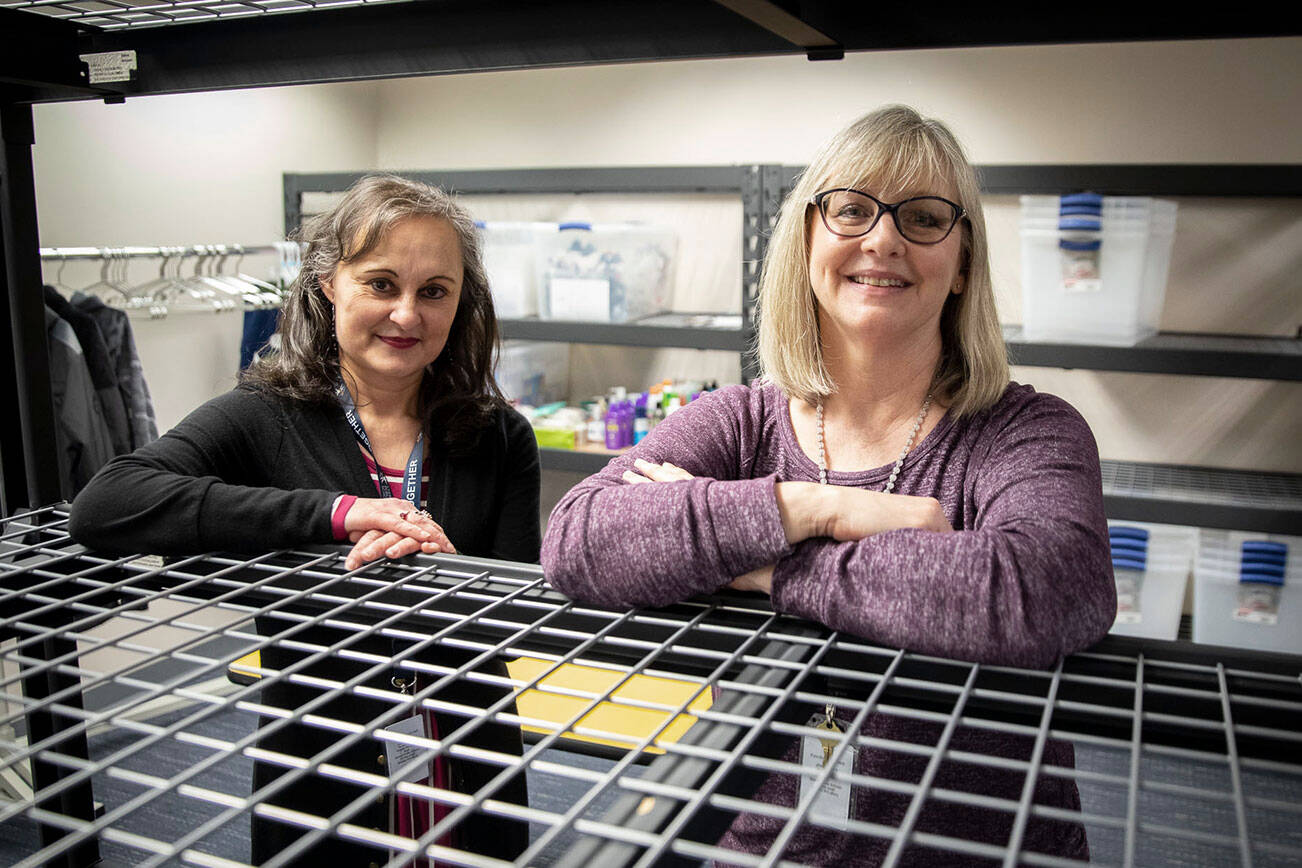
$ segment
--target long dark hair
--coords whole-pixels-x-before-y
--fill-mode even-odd
[[[277,352],[264,355],[245,372],[241,381],[293,399],[310,402],[335,402],[335,388],[341,376],[332,305],[322,289],[322,279],[332,277],[340,264],[368,254],[397,221],[414,216],[433,216],[447,221],[458,237],[463,265],[463,280],[459,304],[443,351],[427,368],[420,388],[419,408],[427,433],[450,448],[469,447],[497,408],[507,405],[492,375],[499,347],[499,334],[477,231],[470,213],[441,189],[390,174],[363,176],[331,210],[305,221],[296,238],[307,244],[302,269],[291,287],[279,325],[280,346]]]

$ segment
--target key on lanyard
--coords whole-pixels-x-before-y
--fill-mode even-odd
[[[825,706],[825,718],[813,728],[836,734],[844,732],[834,719],[834,708],[830,703]],[[820,738],[823,754],[823,765],[826,766],[830,761],[832,754],[840,741],[835,738]]]

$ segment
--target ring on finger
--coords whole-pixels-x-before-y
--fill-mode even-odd
[[[405,509],[398,514],[398,518],[401,520],[406,520],[409,514]]]

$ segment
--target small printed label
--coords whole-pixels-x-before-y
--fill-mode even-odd
[[[610,319],[610,281],[605,279],[552,277],[549,282],[549,309],[551,318],[561,319],[606,321]]]
[[[853,788],[849,782],[837,780],[829,774],[814,799],[810,813],[842,830],[847,828],[853,805]],[[807,736],[801,738],[801,762],[804,767],[823,771],[826,760],[839,744],[838,739],[845,736],[839,734],[829,733],[830,738]],[[853,773],[858,749],[851,744],[842,754],[835,770],[847,774]],[[800,797],[802,801],[815,782],[815,778],[802,775],[800,779]],[[806,726],[815,727],[826,718],[821,715],[815,715]],[[836,721],[843,731],[849,725],[841,721]]]
[[[392,772],[416,760],[424,753],[425,749],[419,746],[393,740],[384,740],[387,769]],[[422,715],[414,715],[384,728],[384,731],[410,736],[428,738]],[[418,763],[400,778],[406,782],[423,783],[429,780],[429,762]]]
[[[93,85],[131,81],[137,68],[137,56],[134,50],[119,51],[85,54],[80,55],[80,59],[89,65],[89,83]]]
[[[162,569],[165,565],[164,558],[159,555],[145,555],[127,562],[132,566],[151,570]]]
[[[1119,571],[1116,576],[1117,606],[1116,624],[1133,624],[1142,622],[1140,607],[1142,575],[1137,578],[1128,575],[1124,575]]]
[[[1241,622],[1273,626],[1278,625],[1279,587],[1254,583],[1247,583],[1240,586],[1236,608],[1232,614],[1233,619]]]
[[[1100,291],[1102,287],[1099,258],[1099,251],[1082,251],[1062,250],[1062,287],[1066,293],[1095,293]]]

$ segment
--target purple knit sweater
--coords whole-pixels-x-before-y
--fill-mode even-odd
[[[1116,605],[1095,440],[1081,416],[1063,400],[1011,383],[996,406],[962,420],[947,415],[905,459],[895,490],[898,494],[935,497],[957,534],[898,529],[853,542],[814,539],[787,545],[774,493],[776,481],[818,481],[818,467],[797,444],[786,397],[775,386],[731,387],[709,394],[672,415],[638,446],[571,490],[554,509],[542,545],[542,563],[549,582],[567,596],[609,606],[660,606],[719,589],[736,576],[775,562],[771,595],[773,608],[893,647],[976,662],[1042,668],[1101,639],[1113,623]],[[1007,843],[1013,813],[932,800],[924,807],[917,830],[998,844]],[[813,864],[854,865],[879,863],[889,843],[806,825],[787,847],[786,857]],[[934,786],[1019,800],[1024,773],[948,761],[942,763]],[[1080,825],[1033,817],[1022,840],[1024,849],[1084,859],[1088,852]],[[950,748],[1027,760],[1032,739],[960,726]],[[860,749],[859,772],[907,782],[920,780],[927,759],[882,749]],[[873,714],[862,734],[912,743],[934,744],[942,729],[911,718]],[[735,821],[720,845],[762,853],[783,822],[746,813]],[[872,790],[859,793],[856,818],[896,826],[909,805],[907,796]],[[677,464],[698,478],[680,482],[633,486],[620,480],[635,458]],[[1034,803],[1079,810],[1076,786],[1065,778],[1040,776]],[[754,798],[794,806],[797,794],[795,777],[773,774]],[[891,467],[853,473],[829,472],[830,483],[881,490]],[[1074,767],[1071,745],[1051,740],[1042,759],[1046,765]],[[957,854],[912,847],[903,861],[956,863]]]

